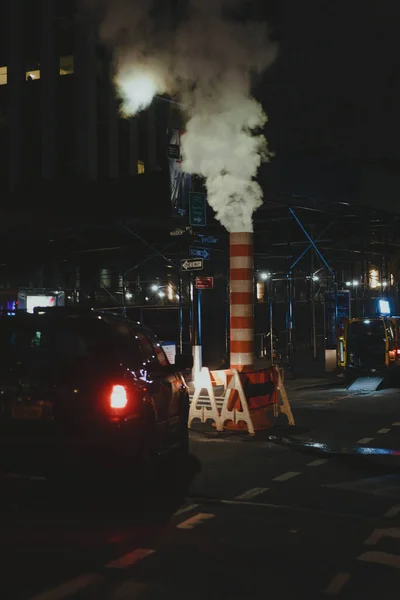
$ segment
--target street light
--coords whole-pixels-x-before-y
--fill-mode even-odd
[[[270,276],[270,274],[266,272],[264,272],[260,274],[260,276],[261,280],[266,281]]]
[[[150,290],[154,292],[158,291],[159,287],[157,284],[152,284],[150,289],[152,289]]]

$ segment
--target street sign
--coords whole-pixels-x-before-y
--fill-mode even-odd
[[[188,258],[190,259],[182,259],[181,262],[181,270],[186,271],[204,270],[203,269],[203,260],[202,258],[198,259],[192,259]]]
[[[212,277],[196,277],[196,289],[202,290],[209,289],[213,289],[214,285],[214,278]]]
[[[195,257],[201,258],[204,260],[210,260],[211,256],[211,252],[208,248],[196,247],[190,247],[190,256]]]
[[[206,197],[205,193],[195,192],[190,192],[189,199],[189,224],[193,226],[206,226]]]
[[[194,239],[195,243],[208,244],[217,244],[219,240],[218,239],[217,237],[211,236],[207,236],[198,233],[194,235],[199,239]]]

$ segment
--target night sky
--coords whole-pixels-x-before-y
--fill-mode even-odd
[[[323,150],[329,155],[339,153],[345,158],[357,161],[388,161],[400,159],[399,133],[400,79],[400,4],[394,0],[373,1],[369,3],[321,0],[309,0],[305,3],[294,0],[281,0],[271,19],[280,44],[280,56],[266,77],[267,82],[261,93],[269,113],[272,130],[279,124],[277,138],[278,150],[304,151]]]
[[[265,107],[269,118],[267,134],[271,145],[277,155],[273,169],[282,172],[280,185],[287,188],[288,192],[297,192],[316,197],[327,196],[334,200],[348,200],[386,203],[388,208],[399,204],[400,190],[400,146],[399,142],[400,124],[400,4],[394,0],[375,0],[370,2],[335,0],[309,0],[305,3],[297,0],[275,0],[271,3],[262,3],[280,47],[279,57],[256,90]]]

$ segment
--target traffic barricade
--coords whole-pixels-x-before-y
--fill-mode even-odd
[[[280,414],[285,414],[288,420],[289,425],[294,425],[294,420],[289,401],[283,383],[282,376],[277,366],[273,366],[269,368],[252,372],[239,372],[234,369],[228,377],[228,383],[225,394],[224,402],[221,411],[221,425],[228,429],[233,430],[247,429],[250,435],[254,435],[256,431],[273,427],[273,420]]]

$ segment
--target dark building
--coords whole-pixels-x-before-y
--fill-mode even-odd
[[[149,214],[148,205],[142,198],[145,193],[154,195],[158,216],[166,216],[169,210],[166,156],[166,136],[168,105],[164,102],[154,102],[149,110],[134,118],[122,120],[118,113],[118,103],[110,76],[112,67],[110,55],[98,44],[94,19],[85,14],[80,4],[72,0],[1,0],[0,93],[0,144],[2,155],[0,163],[3,205],[12,208],[18,206],[19,212],[30,212],[34,206],[37,212],[59,214],[71,211],[71,206],[88,215],[97,212],[121,213],[139,218]]]

